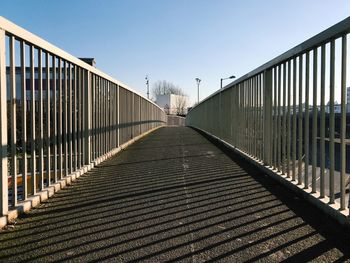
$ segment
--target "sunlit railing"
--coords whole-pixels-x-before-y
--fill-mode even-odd
[[[350,32],[350,17],[315,36],[235,81],[223,89],[216,92],[204,100],[191,110],[187,116],[186,125],[200,129],[220,139],[229,144],[245,155],[269,168],[282,177],[320,199],[326,204],[346,214],[348,199],[346,187],[349,183],[350,167],[350,87],[348,63],[349,55],[348,33]]]
[[[16,207],[22,202],[72,174],[86,172],[91,167],[116,151],[133,139],[165,123],[165,113],[155,104],[118,81],[38,37],[0,17],[0,133],[1,151],[0,184],[0,215],[6,215],[11,207]]]

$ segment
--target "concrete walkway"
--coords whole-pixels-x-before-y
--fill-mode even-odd
[[[160,129],[139,141],[117,156],[105,162],[92,171],[78,179],[74,184],[58,193],[46,203],[19,219],[14,227],[0,232],[0,262],[138,262],[165,262],[169,261],[192,262],[218,261],[223,262],[279,262],[285,260],[293,262],[313,261],[317,262],[350,261],[350,237],[336,225],[317,210],[305,204],[285,189],[250,167],[236,156],[230,157],[192,129],[181,127],[177,128],[171,127]]]

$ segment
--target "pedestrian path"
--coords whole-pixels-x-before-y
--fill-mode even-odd
[[[350,240],[346,232],[316,209],[305,203],[281,186],[234,155],[229,156],[197,132],[187,127],[166,127],[159,129],[135,143],[119,154],[101,164],[34,210],[18,219],[16,224],[0,232],[0,262],[174,262],[203,262],[207,261],[234,262],[279,262],[285,260],[292,262],[313,261],[317,262],[350,261]]]

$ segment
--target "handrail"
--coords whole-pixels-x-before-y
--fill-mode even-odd
[[[26,211],[31,206],[49,195],[53,189],[58,189],[63,185],[62,180],[68,182],[86,172],[94,166],[117,152],[125,146],[151,131],[165,124],[166,118],[164,110],[152,101],[140,94],[121,82],[59,48],[0,16],[0,159],[0,227],[15,214],[17,210]]]
[[[238,84],[268,69],[269,69],[275,65],[283,63],[289,59],[311,50],[316,47],[333,39],[335,39],[342,35],[350,32],[350,16],[345,19],[327,29],[303,42],[264,64],[228,84],[221,89],[216,91],[199,102],[204,102],[217,94]],[[191,108],[192,111],[198,104]]]
[[[14,35],[17,39],[21,39],[28,43],[40,48],[45,47],[44,49],[50,53],[54,54],[59,57],[63,59],[67,60],[81,67],[86,69],[95,74],[99,75],[104,78],[121,86],[144,98],[151,103],[161,109],[156,103],[144,96],[127,85],[92,66],[86,63],[80,59],[72,55],[56,46],[34,34],[19,26],[1,16],[0,17],[0,29],[4,30],[9,34]]]
[[[261,165],[277,177],[299,188],[310,197],[316,197],[325,207],[333,209],[330,213],[350,222],[343,216],[349,214],[348,194],[346,189],[350,174],[349,142],[350,136],[349,128],[350,106],[346,99],[350,97],[350,87],[347,87],[349,46],[347,41],[350,31],[350,16],[342,21],[298,45],[243,76],[207,97],[189,111],[186,120],[186,125],[199,129],[220,140],[256,164]],[[336,100],[342,99],[336,106]]]

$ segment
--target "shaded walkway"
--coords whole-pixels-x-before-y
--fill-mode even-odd
[[[231,262],[252,261],[278,262],[286,259],[294,262],[311,261],[349,261],[350,249],[350,239],[331,221],[321,214],[257,171],[253,171],[236,156],[229,157],[203,137],[193,130],[184,127],[172,128],[160,129],[131,146],[117,156],[105,162],[92,171],[78,179],[73,185],[59,192],[50,200],[21,218],[13,228],[0,233],[0,262],[45,262],[54,261],[99,262],[104,261],[125,262],[129,261],[158,262],[172,261],[191,262],[216,261]]]

